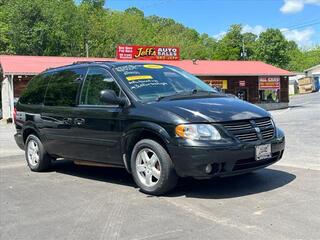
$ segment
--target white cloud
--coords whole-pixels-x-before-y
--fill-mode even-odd
[[[219,40],[225,36],[227,32],[226,31],[222,31],[212,36],[216,39]]]
[[[313,44],[312,39],[313,35],[315,34],[315,30],[311,27],[310,27],[300,30],[290,30],[286,28],[284,28],[280,29],[286,38],[287,40],[291,40],[295,41],[298,45],[304,47],[309,46]],[[252,26],[248,25],[244,25],[243,28],[242,33],[250,32],[255,34],[258,35],[263,32],[268,28],[265,27],[260,25]]]
[[[266,30],[266,28],[260,25],[253,26],[253,27],[249,25],[244,25],[242,29],[242,33],[245,33],[250,32],[255,34],[258,35],[262,32]],[[222,31],[212,36],[214,37],[214,38],[219,40],[225,36],[227,32],[228,31]]]
[[[315,28],[309,27],[301,30],[293,29],[292,30],[285,28],[281,28],[280,30],[283,34],[287,40],[291,40],[296,42],[300,47],[307,47],[312,45],[313,43],[312,38],[315,33],[316,33],[314,29]],[[259,36],[259,35],[267,29],[267,27],[260,25],[252,26],[248,25],[244,25],[242,29],[242,33],[246,33],[248,32],[253,33]],[[227,33],[226,31],[222,31],[217,34],[213,36],[215,38],[219,40],[220,39]]]
[[[260,33],[265,31],[266,29],[266,28],[260,25],[252,26],[248,25],[244,25],[242,29],[242,33],[249,33],[247,32],[253,33],[257,35],[261,34]]]
[[[320,5],[320,0],[284,0],[284,4],[280,9],[281,12],[286,14],[295,13],[302,11],[306,3],[307,4],[311,4]]]
[[[312,45],[312,37],[315,33],[315,30],[311,27],[301,30],[289,30],[285,28],[281,29],[280,29],[286,38],[286,39],[295,41],[299,46],[303,46],[304,47]]]

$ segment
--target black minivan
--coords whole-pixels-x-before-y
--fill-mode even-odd
[[[34,77],[29,84],[17,103],[14,116],[17,131],[15,139],[19,147],[25,150],[25,154],[28,165],[32,171],[43,171],[49,168],[52,161],[59,158],[70,159],[77,164],[100,166],[122,167],[132,174],[135,182],[143,192],[156,195],[163,194],[174,188],[179,177],[191,177],[203,179],[221,176],[229,176],[247,173],[270,165],[281,159],[284,150],[285,140],[283,131],[276,127],[271,115],[266,111],[252,104],[218,92],[199,79],[181,69],[168,65],[131,62],[79,62],[71,65],[48,70]]]

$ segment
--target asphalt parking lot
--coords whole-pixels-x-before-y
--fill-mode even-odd
[[[134,184],[131,176],[121,169],[101,168],[77,166],[67,161],[56,162],[51,172],[35,173],[28,170],[22,152],[15,145],[12,137],[14,129],[9,125],[0,125],[0,239],[136,239],[320,239],[319,227],[320,223],[320,156],[319,152],[320,124],[320,92],[306,95],[291,97],[290,108],[271,112],[277,123],[286,133],[286,151],[282,160],[269,168],[247,175],[220,179],[204,180],[182,179],[174,192],[165,197],[153,197],[140,193]]]

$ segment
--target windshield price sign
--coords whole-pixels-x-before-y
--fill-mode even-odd
[[[131,46],[125,45],[121,45],[117,47],[117,59],[128,60],[179,60],[180,58],[180,49],[177,47],[171,47],[149,46],[139,46],[135,45]]]

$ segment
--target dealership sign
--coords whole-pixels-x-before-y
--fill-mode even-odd
[[[259,90],[275,90],[280,89],[280,77],[259,77]]]
[[[179,60],[180,58],[180,49],[177,47],[171,47],[149,46],[135,46],[121,45],[117,47],[117,59],[126,60]]]

